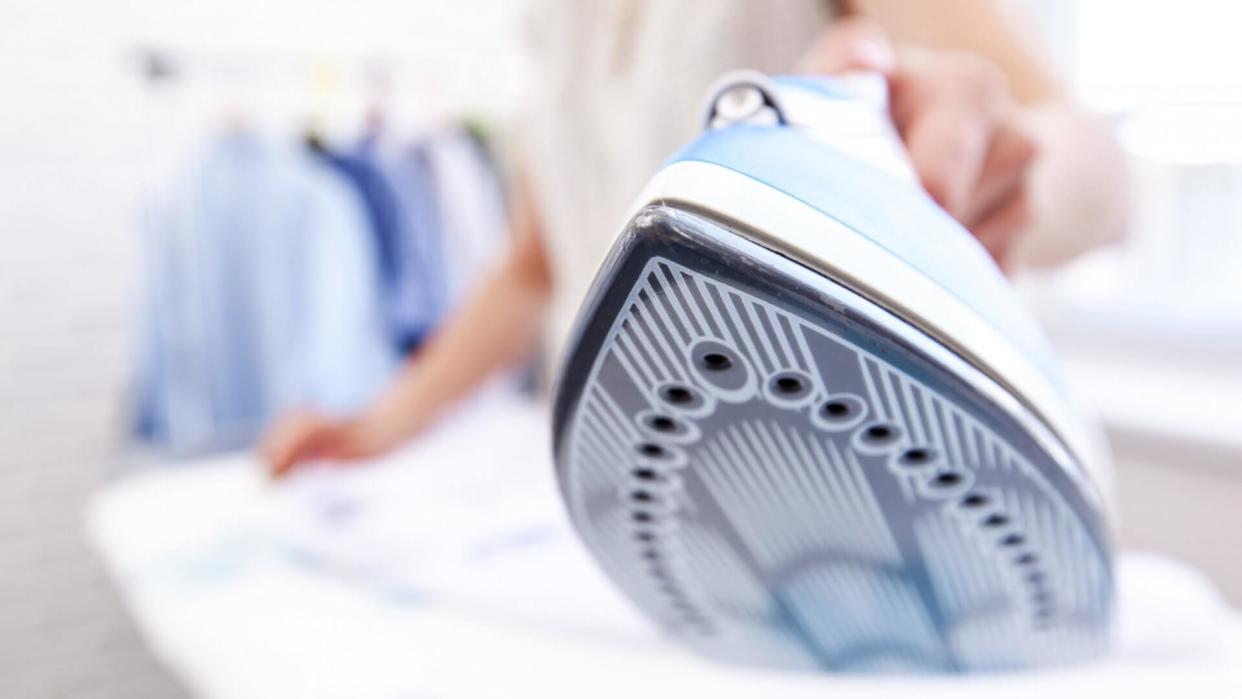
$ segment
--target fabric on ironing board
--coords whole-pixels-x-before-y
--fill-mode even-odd
[[[1178,696],[1217,696],[1242,683],[1242,616],[1227,607],[1201,574],[1157,555],[1125,554],[1119,562],[1119,637],[1115,652],[1101,662],[1049,672],[952,677],[869,677],[763,672],[702,661],[660,636],[631,609],[590,561],[565,522],[552,479],[540,408],[502,400],[462,411],[408,449],[362,469],[317,471],[273,490],[248,455],[204,461],[197,468],[143,473],[109,488],[93,500],[87,518],[92,541],[125,591],[128,605],[154,649],[198,693],[205,697],[464,696],[553,696],[632,697],[636,695],[748,697],[942,697],[946,699],[1174,693]]]

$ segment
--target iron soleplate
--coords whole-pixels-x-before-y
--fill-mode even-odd
[[[775,667],[859,671],[977,671],[1043,666],[1096,656],[1107,646],[1112,599],[1111,562],[1105,526],[1081,467],[1020,401],[912,326],[837,284],[701,215],[669,207],[651,207],[637,216],[597,282],[558,393],[555,436],[558,473],[571,516],[591,551],[621,588],[660,625],[711,657]]]

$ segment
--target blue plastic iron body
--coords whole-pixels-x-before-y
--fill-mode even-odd
[[[849,93],[830,83],[793,78],[758,84],[779,112],[773,123],[741,122],[710,128],[669,162],[640,201],[586,299],[560,375],[554,413],[555,454],[562,492],[578,532],[609,575],[660,626],[711,658],[774,667],[842,671],[972,671],[1038,667],[1095,657],[1108,646],[1113,592],[1107,513],[1092,456],[1081,438],[1091,427],[1064,407],[1053,359],[1037,329],[981,246],[912,181],[846,151],[787,118],[790,103],[849,103]]]

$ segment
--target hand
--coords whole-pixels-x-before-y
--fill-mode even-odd
[[[1010,96],[1001,72],[986,60],[973,54],[893,47],[877,24],[862,18],[851,18],[833,24],[802,61],[805,71],[830,74],[855,70],[878,71],[888,78],[891,115],[923,187],[946,210],[970,230],[1003,267],[1014,243],[1031,221],[1027,175],[1037,153],[1036,142],[1026,126],[1026,110]]]
[[[312,411],[299,411],[282,416],[265,434],[260,445],[260,452],[272,476],[278,478],[287,475],[299,466],[313,460],[354,460],[375,456],[390,449],[393,445],[381,438],[365,422],[334,419]]]

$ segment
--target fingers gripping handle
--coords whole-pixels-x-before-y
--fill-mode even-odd
[[[857,71],[834,76],[781,76],[773,78],[754,71],[738,71],[723,76],[710,90],[704,117],[705,127],[711,130],[738,124],[765,125],[800,129],[808,136],[861,159],[878,168],[914,181],[915,174],[889,114],[887,81],[882,74],[866,71]]]

